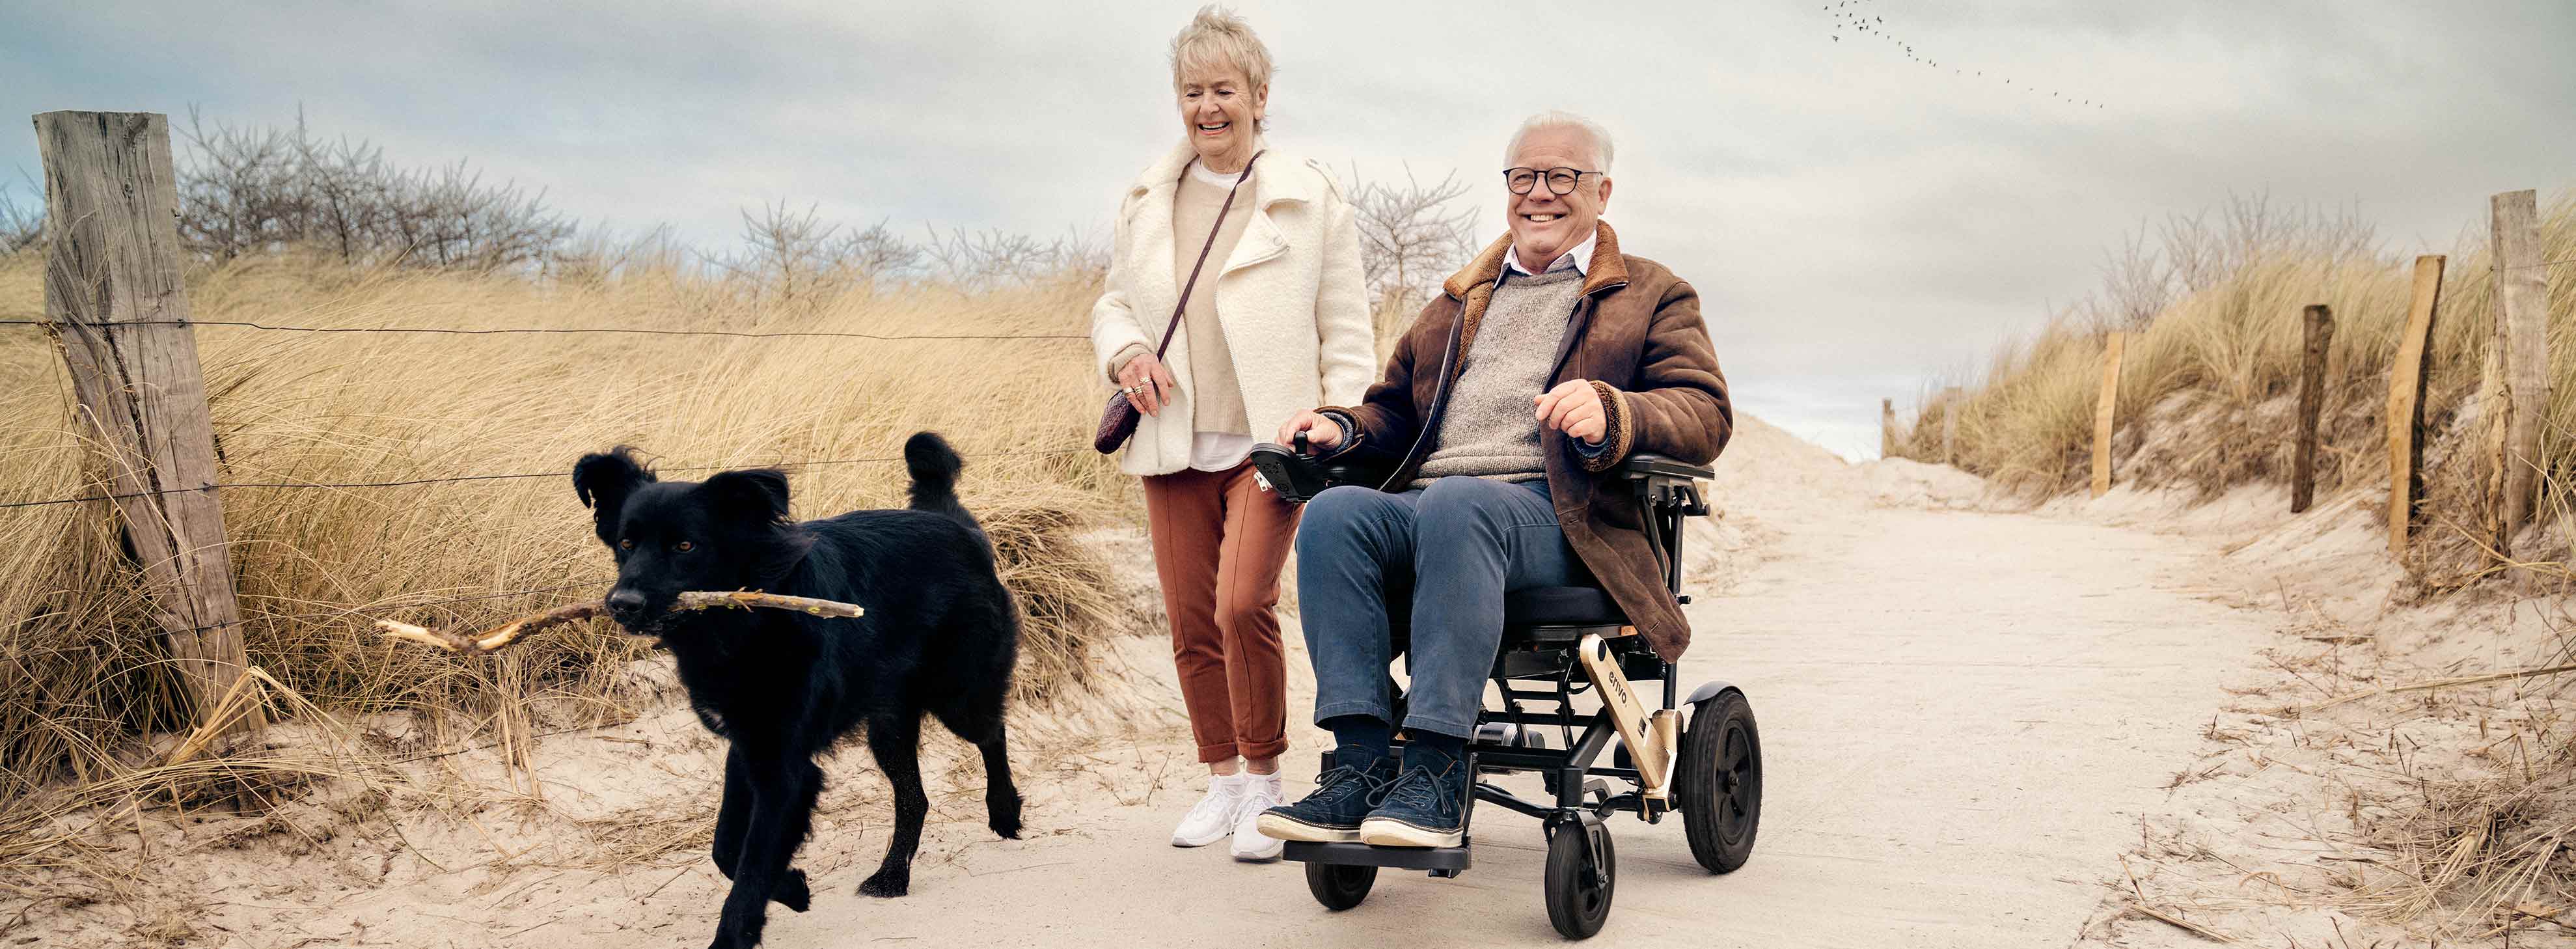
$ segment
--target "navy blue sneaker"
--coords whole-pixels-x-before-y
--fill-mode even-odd
[[[1407,746],[1401,774],[1381,792],[1380,803],[1360,821],[1359,840],[1375,846],[1430,848],[1462,846],[1471,785],[1469,768],[1462,759],[1417,746]]]
[[[1336,765],[1319,776],[1317,789],[1298,802],[1267,809],[1258,816],[1257,827],[1262,834],[1281,841],[1344,842],[1360,840],[1360,824],[1395,771],[1394,759],[1351,746],[1336,751]]]

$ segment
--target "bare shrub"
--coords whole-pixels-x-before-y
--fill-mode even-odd
[[[353,266],[457,269],[488,272],[539,268],[563,249],[577,225],[546,206],[543,195],[510,182],[488,183],[467,163],[409,169],[386,160],[380,148],[359,139],[324,140],[311,133],[300,115],[292,128],[242,127],[207,122],[192,109],[188,123],[177,131],[185,155],[178,170],[179,230],[183,245],[202,260],[217,263],[299,247],[315,248]]]
[[[2131,330],[2143,328],[2170,305],[2177,294],[2174,266],[2164,254],[2149,246],[2149,231],[2143,226],[2123,239],[2116,252],[2107,249],[2099,270],[2104,286],[2082,305],[2092,316],[2097,327],[2107,330]]]
[[[1377,319],[1379,337],[1383,342],[1412,318],[1416,309],[1436,294],[1440,283],[1478,249],[1472,225],[1474,208],[1454,204],[1470,190],[1453,172],[1426,186],[1407,168],[1403,186],[1362,179],[1354,168],[1350,195],[1361,245],[1363,265]]]
[[[783,200],[754,214],[750,209],[742,211],[741,250],[709,258],[727,273],[747,281],[756,294],[784,304],[836,296],[873,285],[876,281],[914,276],[925,257],[923,250],[894,235],[883,222],[856,230],[822,219],[812,205],[803,211],[790,211]]]
[[[2103,285],[2078,306],[2099,332],[2139,330],[2187,296],[2211,291],[2267,260],[2299,259],[2331,268],[2354,263],[2384,262],[2376,227],[2359,216],[2358,208],[2275,204],[2266,192],[2231,196],[2218,207],[2189,214],[2171,213],[2153,227],[2143,224],[2106,252],[2099,268]]]
[[[697,274],[700,269],[695,251],[679,241],[668,224],[656,226],[640,234],[623,237],[595,230],[570,241],[546,263],[545,275],[552,279],[568,283],[603,285],[609,281],[654,278],[668,279]]]
[[[974,231],[959,229],[943,234],[933,225],[923,251],[929,262],[930,278],[975,292],[1063,279],[1079,283],[1096,283],[1105,276],[1111,251],[1105,241],[1075,232],[1050,240],[993,229]]]
[[[0,256],[6,256],[37,245],[43,238],[45,218],[40,188],[32,189],[36,195],[33,201],[22,204],[10,187],[0,186]]]

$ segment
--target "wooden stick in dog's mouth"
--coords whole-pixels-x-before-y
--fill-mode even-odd
[[[513,644],[526,635],[549,627],[609,614],[604,602],[595,601],[573,604],[521,618],[483,632],[471,635],[445,630],[437,630],[392,620],[379,620],[374,624],[387,638],[405,640],[465,655],[489,654]],[[680,593],[673,607],[673,612],[719,608],[765,608],[790,610],[823,617],[855,618],[864,615],[863,608],[849,603],[752,591],[720,592],[693,591]]]

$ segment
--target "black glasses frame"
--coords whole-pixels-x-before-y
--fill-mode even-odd
[[[1504,169],[1507,188],[1515,195],[1528,195],[1540,180],[1545,180],[1549,191],[1555,195],[1561,196],[1572,193],[1579,185],[1583,175],[1603,175],[1602,171],[1560,166],[1546,169],[1518,167]],[[1555,177],[1558,172],[1572,173],[1573,178],[1562,188],[1558,187]],[[1513,180],[1519,172],[1531,172],[1529,181],[1515,185]]]

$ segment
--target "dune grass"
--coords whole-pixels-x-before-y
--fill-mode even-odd
[[[2069,314],[1997,352],[1953,404],[1928,397],[1896,453],[1923,460],[1941,460],[1944,414],[1956,413],[1956,464],[2034,498],[2078,490],[2089,480],[2100,353],[2111,329],[2128,329],[2113,456],[2121,482],[2145,488],[2182,487],[2206,496],[2256,480],[2286,480],[2291,458],[2305,305],[2329,304],[2336,325],[2328,360],[2319,452],[2319,496],[2379,486],[2386,476],[2384,409],[2390,370],[2409,298],[2413,260],[2393,255],[2317,255],[2296,234],[2276,233],[2270,242],[2249,248],[2237,267],[2198,291],[2183,294],[2139,325],[2119,327]],[[2447,509],[2464,522],[2484,479],[2474,418],[2495,308],[2495,286],[2481,228],[2478,239],[2448,257],[2426,386],[2426,498],[2436,514]],[[2576,263],[2550,267],[2549,374],[2555,381],[2545,420],[2544,453],[2552,492],[2576,477],[2576,375]],[[2576,259],[2576,191],[2543,200],[2543,261]]]
[[[379,640],[369,619],[479,624],[597,594],[614,572],[564,474],[578,454],[630,443],[666,467],[895,458],[912,431],[940,430],[969,458],[961,493],[989,528],[1027,618],[1019,677],[1021,699],[1081,677],[1087,644],[1116,626],[1104,565],[1071,534],[1127,502],[1125,480],[1086,447],[1098,400],[1083,340],[900,341],[599,335],[305,334],[210,326],[197,331],[225,481],[304,485],[526,472],[543,477],[383,488],[237,488],[221,492],[252,662],[292,693],[341,714],[414,713],[439,719],[438,734],[529,734],[531,708],[603,722],[632,712],[624,668],[649,650],[591,625],[552,631],[507,654],[476,662]],[[607,327],[926,334],[1080,334],[1096,284],[1079,276],[970,291],[925,283],[858,291],[792,306],[767,305],[724,280],[663,268],[577,281],[353,270],[291,256],[248,258],[189,278],[197,318],[333,327]],[[165,652],[101,503],[0,509],[0,799],[23,797],[47,779],[101,780],[137,762],[137,736],[181,724]],[[100,490],[55,345],[34,327],[0,329],[0,502],[78,496]],[[901,504],[907,481],[900,462],[858,461],[790,469],[798,517]],[[40,253],[0,258],[0,315],[41,313]]]

